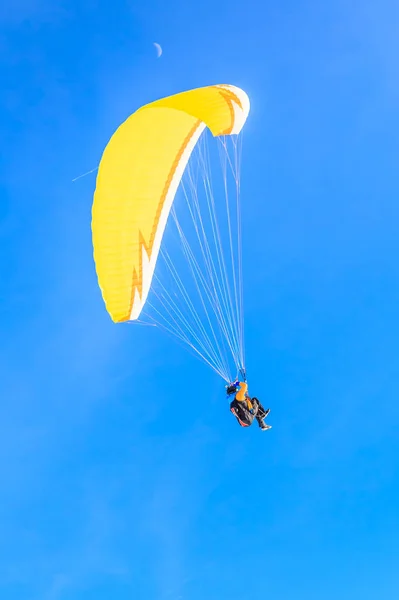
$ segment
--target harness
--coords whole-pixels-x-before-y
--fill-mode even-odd
[[[253,420],[256,416],[258,411],[256,406],[252,402],[249,396],[246,396],[244,400],[238,400],[235,396],[231,403],[230,410],[232,414],[236,417],[239,423],[243,427],[247,427],[251,425]]]
[[[251,426],[247,423],[245,423],[242,421],[241,420],[237,414],[235,408],[230,408],[230,410],[232,413],[237,419],[242,427],[248,427]]]

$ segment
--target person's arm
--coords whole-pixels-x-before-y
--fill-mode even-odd
[[[245,399],[248,387],[247,383],[243,382],[240,382],[240,388],[236,395],[236,400],[240,401],[244,401]]]

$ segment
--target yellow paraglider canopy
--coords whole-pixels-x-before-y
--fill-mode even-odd
[[[117,129],[105,149],[99,166],[92,212],[92,230],[95,262],[99,283],[107,309],[113,321],[118,322],[137,319],[147,299],[167,219],[180,181],[191,154],[203,130],[207,126],[215,136],[238,134],[245,123],[249,110],[248,96],[239,88],[229,85],[216,85],[197,89],[165,98],[144,106],[134,113]]]

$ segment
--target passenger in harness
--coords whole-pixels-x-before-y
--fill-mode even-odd
[[[256,397],[250,398],[247,393],[248,387],[247,383],[237,381],[226,387],[227,397],[230,401],[230,410],[237,419],[239,423],[242,427],[247,427],[251,425],[256,418],[260,428],[264,431],[270,429],[271,425],[266,424],[264,420],[268,415],[271,409],[264,409],[264,408]]]

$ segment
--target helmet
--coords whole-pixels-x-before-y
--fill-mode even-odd
[[[232,385],[226,386],[226,392],[228,396],[236,393],[237,391],[237,387],[239,387],[235,384],[230,384]]]

